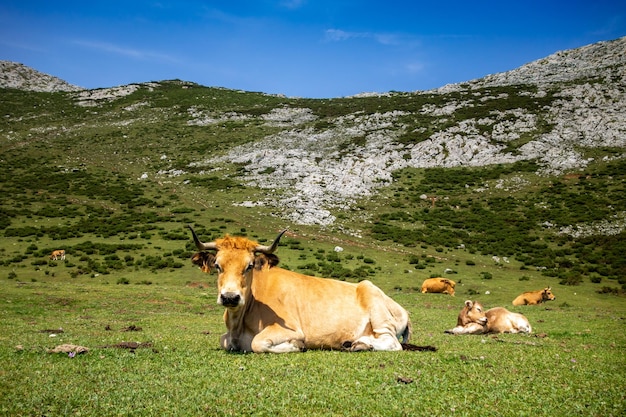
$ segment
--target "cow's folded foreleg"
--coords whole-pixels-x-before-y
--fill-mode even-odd
[[[254,337],[252,341],[252,351],[259,353],[284,353],[299,352],[305,350],[304,336],[302,333],[294,331],[277,326],[271,326],[266,328]]]
[[[477,323],[470,323],[464,326],[457,326],[453,329],[445,330],[445,333],[454,334],[481,334],[486,332],[486,326],[481,325]]]

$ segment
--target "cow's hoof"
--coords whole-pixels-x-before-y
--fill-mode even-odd
[[[306,351],[307,349],[303,340],[297,339],[292,339],[290,342],[295,348],[302,352]]]
[[[361,342],[356,342],[352,343],[349,349],[349,351],[353,352],[366,351],[370,351],[374,349],[371,345]]]

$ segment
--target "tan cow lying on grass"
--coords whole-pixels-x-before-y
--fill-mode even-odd
[[[331,349],[355,351],[366,350],[395,351],[404,349],[398,338],[406,344],[410,335],[411,327],[407,311],[368,280],[354,283],[308,276],[277,267],[278,259],[273,253],[284,231],[280,233],[271,246],[264,246],[243,237],[227,236],[210,243],[202,243],[190,226],[196,246],[201,251],[193,255],[192,262],[207,272],[217,269],[218,303],[225,307],[224,320],[228,331],[220,339],[221,347],[229,351],[285,353],[301,351],[307,349]]]
[[[455,287],[456,283],[452,280],[444,278],[431,278],[425,280],[422,285],[421,292],[424,293],[439,293],[448,294],[454,297],[455,293]]]
[[[523,293],[514,299],[512,303],[514,306],[525,305],[536,305],[542,303],[546,301],[550,301],[555,300],[556,297],[554,295],[551,291],[551,287],[547,287],[542,290],[532,291]]]
[[[464,307],[459,314],[457,321],[457,326],[452,329],[445,330],[445,333],[454,334],[474,334],[497,333],[531,333],[532,329],[526,317],[518,313],[511,312],[502,307],[497,307],[484,311],[483,305],[477,301],[466,300]]]

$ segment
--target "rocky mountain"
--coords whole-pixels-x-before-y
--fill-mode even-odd
[[[158,171],[148,165],[144,175],[174,182],[194,171],[209,176],[233,166],[239,167],[229,179],[266,190],[264,198],[234,202],[244,207],[263,206],[276,208],[279,215],[297,224],[332,225],[337,220],[333,213],[353,207],[357,201],[393,183],[395,173],[407,168],[458,167],[479,167],[527,161],[537,162],[539,175],[561,175],[582,170],[598,158],[605,160],[624,158],[626,147],[626,41],[626,37],[554,54],[511,71],[429,91],[378,94],[331,100],[315,100],[260,97],[254,105],[239,105],[234,102],[217,105],[218,88],[201,95],[192,83],[179,82],[194,104],[184,105],[181,95],[166,108],[156,106],[152,94],[164,87],[159,83],[136,84],[107,89],[83,90],[15,63],[2,63],[1,86],[41,91],[68,91],[75,107],[93,109],[87,126],[98,120],[101,128],[118,129],[142,125],[151,126],[174,115],[185,120],[186,127],[209,137],[224,135],[224,127],[229,126],[244,134],[248,141],[232,141],[203,158],[195,158],[184,167],[165,156]],[[63,127],[77,136],[84,135],[86,122],[74,122],[76,127]],[[125,103],[123,109],[114,114],[110,106],[117,101]]]
[[[83,88],[72,85],[56,77],[42,73],[24,65],[19,63],[8,61],[0,61],[0,88],[8,88],[19,89],[28,91],[49,92],[57,92],[62,91],[67,92],[83,90]]]
[[[626,69],[624,65],[626,61],[626,36],[615,40],[600,42],[575,49],[557,52],[545,58],[529,63],[511,71],[489,75],[483,78],[472,80],[467,83],[455,84],[444,87],[439,91],[444,92],[468,87],[475,88],[522,84],[531,85],[540,85],[544,86],[556,83],[561,83],[583,79],[606,78],[607,82],[623,80],[626,75]]]
[[[268,136],[253,147],[243,145],[199,163],[209,166],[229,161],[246,165],[246,183],[260,187],[294,190],[291,196],[254,203],[278,206],[295,223],[331,224],[336,220],[329,209],[350,206],[355,199],[369,195],[378,188],[392,183],[393,173],[404,168],[453,167],[483,166],[521,161],[537,161],[543,175],[557,175],[583,169],[594,159],[587,151],[598,148],[616,148],[617,154],[603,158],[623,158],[626,147],[626,37],[569,51],[562,51],[513,71],[435,90],[404,95],[413,105],[390,111],[370,113],[356,112],[325,121],[329,128],[319,129],[310,126],[318,117],[308,108],[281,108],[263,117],[270,123],[282,123],[284,129],[279,133]],[[197,108],[190,123],[199,124],[205,120]]]

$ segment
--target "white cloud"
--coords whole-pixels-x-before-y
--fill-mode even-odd
[[[77,45],[91,49],[129,57],[141,60],[153,60],[174,62],[179,61],[170,55],[124,47],[105,42],[76,40],[72,42]]]
[[[350,32],[339,29],[329,29],[325,31],[325,40],[333,42],[339,42],[357,38],[374,40],[376,42],[383,45],[397,45],[410,44],[414,43],[414,40],[401,35],[390,33],[366,32]]]
[[[283,7],[290,9],[297,9],[303,6],[306,2],[306,0],[285,0],[280,3]]]
[[[30,51],[39,52],[43,52],[46,50],[45,49],[38,47],[34,46],[30,44],[19,41],[9,41],[5,39],[1,39],[3,40],[0,40],[0,45],[4,46],[8,48],[20,49]]]
[[[360,33],[352,32],[347,32],[342,30],[336,29],[329,29],[325,31],[325,39],[329,41],[337,41],[335,42],[344,41],[353,38],[360,37],[364,37],[364,34]]]
[[[415,73],[421,72],[424,68],[425,67],[423,63],[419,62],[412,62],[405,65],[405,70],[406,68],[407,72],[412,74]]]

